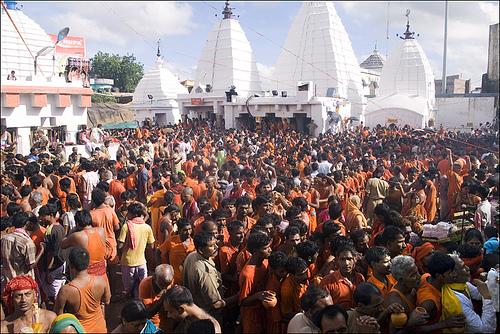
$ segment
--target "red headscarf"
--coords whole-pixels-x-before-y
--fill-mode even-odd
[[[6,286],[2,295],[2,299],[3,303],[7,306],[7,315],[12,313],[14,311],[14,307],[12,301],[12,296],[15,291],[26,290],[33,289],[37,294],[38,290],[38,286],[34,279],[29,275],[22,275],[14,278],[8,282]]]
[[[414,248],[411,254],[415,261],[415,263],[420,273],[422,274],[424,273],[423,266],[423,259],[434,251],[435,248],[433,244],[429,242],[426,242],[422,244],[422,245],[414,247]]]

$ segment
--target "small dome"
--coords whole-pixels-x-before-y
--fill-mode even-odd
[[[367,59],[363,61],[360,65],[361,68],[370,70],[381,71],[384,65],[385,61],[384,57],[380,54],[379,53],[377,49],[375,48],[373,52]]]
[[[133,103],[137,105],[143,105],[141,104],[151,103],[151,100],[155,101],[155,105],[170,104],[172,100],[176,99],[178,94],[188,94],[187,88],[180,84],[179,80],[164,66],[161,57],[157,57],[155,68],[148,70],[138,84],[133,95]],[[148,96],[148,95],[154,97],[151,99]]]
[[[2,8],[1,13],[1,71],[2,79],[5,79],[10,72],[14,70],[18,79],[24,79],[34,73],[34,58],[39,51],[46,47],[54,44],[48,34],[34,21],[18,9],[7,9],[8,13]],[[38,57],[37,59],[38,69],[38,73],[46,77],[52,76],[52,52],[47,55]],[[31,52],[32,56],[24,44],[8,16],[11,17]]]
[[[261,82],[254,55],[250,44],[238,20],[234,19],[230,8],[228,2],[226,2],[226,7],[223,13],[225,18],[215,23],[212,30],[209,34],[197,64],[195,82],[203,87],[209,84],[212,88],[212,92],[223,94],[231,85],[235,86],[238,94],[243,96],[261,92]]]

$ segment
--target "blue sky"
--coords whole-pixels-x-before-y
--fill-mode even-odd
[[[64,26],[70,26],[70,35],[81,36],[86,39],[87,53],[90,57],[99,50],[110,53],[133,54],[148,68],[154,63],[156,51],[156,40],[160,37],[162,53],[173,71],[183,79],[193,76],[196,63],[209,32],[216,21],[221,19],[224,2],[120,2],[116,1],[84,2],[35,2],[21,1],[24,12],[49,33],[55,33]],[[377,40],[380,51],[384,54],[392,49],[399,40],[395,35],[404,31],[406,7],[411,9],[412,30],[420,34],[419,40],[430,61],[436,77],[441,78],[444,2],[357,2],[343,1],[335,3],[335,7],[350,37],[355,54],[360,62],[370,54]],[[498,2],[464,2],[449,2],[448,74],[461,74],[466,78],[472,78],[472,87],[479,86],[482,73],[486,72],[488,41],[488,25],[498,22]],[[302,2],[231,2],[233,12],[237,15],[251,45],[260,69],[269,77],[282,49],[266,39],[280,45],[284,44],[291,22],[301,6]],[[387,20],[389,20],[389,40],[385,39]],[[260,37],[254,30],[267,37]]]

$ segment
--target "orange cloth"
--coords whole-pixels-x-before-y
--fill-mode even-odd
[[[139,297],[143,302],[147,309],[159,300],[160,300],[160,296],[155,293],[153,287],[153,278],[154,277],[150,276],[145,278],[140,282],[139,287]],[[167,313],[162,310],[153,315],[150,319],[158,328],[162,327],[167,321]],[[159,326],[161,322],[162,326]]]
[[[137,190],[137,181],[136,174],[135,172],[127,176],[125,183],[125,188],[128,190]]]
[[[448,193],[447,193],[449,209],[450,209],[450,214],[457,212],[457,208],[456,207],[457,203],[457,198],[460,194],[463,181],[463,177],[451,170],[448,173]]]
[[[80,306],[77,312],[74,314],[80,322],[87,333],[107,333],[106,321],[105,321],[103,312],[101,306],[101,300],[95,298],[92,292],[92,288],[94,287],[94,282],[97,276],[91,276],[90,281],[84,288],[80,288],[70,282],[68,285],[72,286],[78,290],[80,295]]]
[[[421,306],[424,301],[429,300],[433,302],[435,306],[435,314],[433,318],[428,321],[427,325],[431,325],[437,323],[441,316],[442,307],[441,302],[441,291],[437,289],[431,284],[427,281],[430,277],[430,273],[425,273],[421,278],[421,282],[417,290],[417,305]]]
[[[183,266],[184,261],[188,254],[195,251],[194,244],[192,238],[189,238],[186,243],[182,242],[179,235],[171,235],[159,248],[161,253],[161,257],[162,263],[169,263],[174,269],[174,284],[182,285],[183,280],[183,276],[182,272]]]
[[[95,227],[100,227],[104,228],[106,237],[106,259],[113,261],[117,254],[117,244],[115,236],[115,228],[119,228],[120,224],[119,220],[115,212],[112,208],[105,206],[106,207],[94,209],[95,210],[90,211],[92,218],[92,225]]]
[[[283,282],[281,286],[281,299],[280,303],[281,309],[282,314],[295,314],[301,311],[300,305],[300,301],[302,297],[307,289],[309,283],[303,284],[298,284],[294,282],[294,275],[289,275]]]
[[[239,304],[248,297],[265,289],[268,276],[268,263],[265,259],[260,267],[248,264],[243,267],[239,277],[239,282],[240,292],[238,302]],[[243,333],[262,333],[266,332],[266,311],[261,302],[258,301],[253,304],[248,306],[240,306],[240,311],[243,330]]]
[[[266,316],[267,324],[267,333],[274,333],[281,334],[286,333],[286,326],[282,321],[281,323],[282,318],[281,314],[280,303],[281,295],[280,297],[281,285],[282,284],[274,274],[269,274],[268,281],[267,281],[265,289],[271,291],[275,292],[278,302],[275,307],[267,310],[267,318]]]
[[[124,186],[120,181],[116,180],[112,180],[109,185],[109,191],[110,195],[112,195],[115,200],[116,205],[114,206],[118,208],[119,208],[122,204],[120,196],[126,190]]]
[[[370,282],[376,286],[380,291],[383,297],[386,298],[388,294],[397,282],[391,274],[388,275],[386,275],[386,277],[387,285],[382,282],[375,277],[374,275],[370,275],[367,281],[368,282]]]
[[[106,260],[105,262],[106,247],[105,243],[103,243],[100,235],[97,229],[84,229],[85,234],[86,234],[88,239],[87,250],[89,254],[90,259],[88,269],[88,273],[92,275],[106,275]]]
[[[46,228],[42,226],[40,226],[40,227],[37,231],[33,232],[30,236],[36,247],[36,251],[37,253],[40,251],[41,247],[40,245],[44,240]]]
[[[238,247],[232,246],[229,242],[225,242],[223,246],[219,249],[217,257],[218,262],[221,274],[234,275],[238,272],[237,271],[236,262],[239,251]],[[235,282],[225,287],[229,290],[226,293],[227,296],[231,296],[235,294],[238,290],[238,284]]]
[[[368,227],[368,224],[366,219],[362,212],[359,209],[361,202],[360,196],[354,195],[349,198],[347,203],[346,214],[346,223],[347,231],[350,233],[354,232],[354,231]]]
[[[422,245],[414,247],[411,253],[411,256],[415,259],[415,263],[420,273],[420,274],[424,274],[425,272],[423,268],[423,264],[422,262],[424,258],[433,252],[435,248],[433,244],[429,242],[426,242],[422,244]]]
[[[153,193],[153,194],[147,203],[150,205],[151,212],[150,216],[153,235],[155,239],[155,243],[157,246],[163,244],[165,235],[160,230],[160,225],[159,223],[161,219],[162,215],[160,208],[165,205],[163,198],[165,193],[165,189],[160,189]]]
[[[242,249],[237,256],[236,263],[237,272],[240,273],[241,273],[241,271],[246,264],[249,259],[250,259],[251,255],[251,253],[245,249]]]
[[[424,206],[427,216],[427,221],[432,222],[436,218],[437,210],[437,190],[433,182],[429,180],[427,182],[428,189],[427,187],[426,191],[426,200]]]
[[[321,281],[320,286],[328,290],[332,298],[334,304],[338,304],[347,310],[348,309],[355,307],[353,298],[353,294],[355,290],[357,285],[365,281],[364,276],[358,273],[355,273],[355,282],[351,282],[340,273],[340,271],[336,271],[331,273],[324,277]]]

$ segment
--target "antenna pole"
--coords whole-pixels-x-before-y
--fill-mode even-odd
[[[387,5],[387,14],[386,31],[386,42],[387,40],[386,47],[386,58],[388,57],[389,39],[389,9],[390,3],[388,0]]]
[[[444,34],[444,42],[443,59],[442,80],[442,85],[441,90],[442,94],[446,94],[446,70],[447,50],[447,36],[448,6],[448,1],[445,1],[445,13]]]

